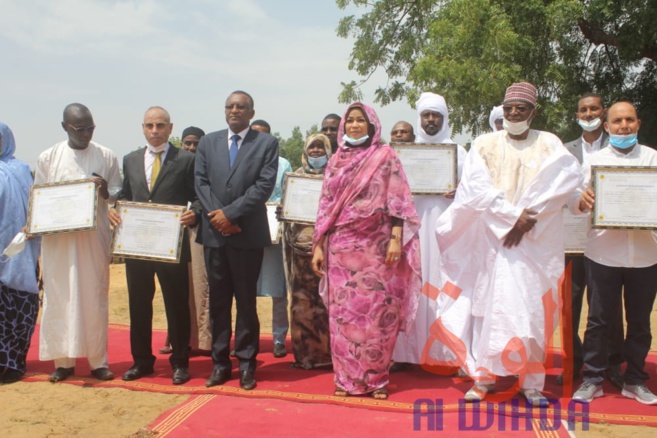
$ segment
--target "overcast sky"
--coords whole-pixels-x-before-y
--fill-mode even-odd
[[[141,126],[144,111],[151,105],[161,105],[170,111],[176,136],[188,125],[196,125],[208,132],[225,128],[224,101],[232,90],[241,89],[251,93],[255,101],[256,118],[264,118],[284,137],[288,137],[295,125],[304,131],[332,111],[341,114],[346,106],[337,102],[341,82],[348,82],[358,77],[346,67],[353,42],[336,37],[335,31],[340,18],[348,13],[338,8],[333,0],[186,0],[0,0],[0,90],[0,119],[11,127],[17,140],[17,156],[34,166],[39,153],[66,137],[60,125],[62,109],[70,102],[79,102],[91,108],[97,128],[93,139],[114,150],[120,157],[144,144]],[[395,121],[403,119],[415,125],[417,114],[406,101],[382,107],[376,106],[386,137]],[[364,102],[373,101],[373,90],[386,79],[381,73],[373,83],[365,88]]]

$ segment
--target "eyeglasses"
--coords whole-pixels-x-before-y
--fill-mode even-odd
[[[97,125],[91,125],[87,127],[76,127],[69,123],[67,123],[71,129],[72,129],[77,133],[83,133],[83,132],[87,133],[91,133],[95,130],[96,126]]]
[[[504,105],[503,108],[503,112],[506,113],[510,113],[515,107],[515,110],[519,113],[523,114],[533,109],[532,107],[523,105]]]
[[[337,132],[338,130],[338,128],[336,127],[322,127],[321,130],[321,132]]]
[[[240,111],[243,111],[247,109],[248,107],[248,106],[240,104],[233,104],[231,105],[225,105],[225,110],[228,111],[233,110],[231,109],[235,108]]]

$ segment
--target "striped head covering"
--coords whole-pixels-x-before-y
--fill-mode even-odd
[[[521,82],[517,83],[514,83],[506,89],[505,97],[503,103],[507,103],[512,101],[521,102],[527,103],[533,106],[536,106],[537,96],[537,92],[535,86],[530,83],[526,82]]]

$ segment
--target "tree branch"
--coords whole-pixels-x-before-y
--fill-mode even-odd
[[[600,28],[592,25],[585,20],[580,18],[578,21],[578,27],[586,39],[597,45],[614,46],[612,47],[620,48],[620,43],[617,37],[614,35],[609,34]],[[647,58],[657,62],[657,47],[653,46],[644,46],[638,53],[639,57]]]

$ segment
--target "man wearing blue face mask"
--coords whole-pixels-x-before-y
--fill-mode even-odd
[[[576,115],[576,119],[582,130],[582,136],[563,145],[577,158],[580,163],[586,162],[591,155],[608,145],[608,136],[604,129],[603,122],[606,112],[602,98],[598,94],[588,93],[579,98]],[[570,264],[572,276],[571,288],[572,316],[572,341],[573,349],[572,353],[573,361],[572,377],[577,379],[583,364],[582,342],[578,330],[586,282],[583,256],[579,254],[567,254],[565,259],[566,267]],[[623,361],[622,352],[623,335],[622,312],[620,308],[615,321],[611,321],[609,343],[609,365],[607,377],[617,388],[622,389],[623,381],[620,370]],[[557,377],[557,384],[563,384],[563,373]]]
[[[287,287],[284,271],[283,260],[282,243],[265,247],[262,265],[257,285],[257,296],[270,296],[272,300],[272,331],[274,344],[273,351],[274,357],[281,358],[287,355],[285,341],[289,327]],[[292,172],[291,164],[286,159],[279,156],[279,160],[276,184],[268,202],[280,203],[282,195],[282,185],[285,173]],[[270,126],[265,120],[254,120],[251,125],[251,129],[269,134],[271,130]]]
[[[648,375],[645,371],[645,360],[651,345],[650,315],[653,307],[657,288],[657,242],[655,232],[648,230],[618,229],[589,229],[585,260],[589,293],[589,313],[583,348],[584,358],[584,380],[573,396],[574,400],[590,401],[603,395],[602,384],[606,370],[609,366],[608,339],[611,334],[610,329],[623,300],[627,325],[627,332],[623,346],[623,355],[627,362],[622,395],[648,405],[657,405],[657,397],[645,385]],[[595,202],[595,196],[590,187],[591,166],[597,165],[618,166],[657,166],[657,152],[638,143],[637,134],[641,124],[633,105],[627,102],[619,102],[610,107],[604,125],[609,134],[609,146],[590,156],[582,169],[585,179],[585,187],[580,196],[572,198],[568,208],[574,213],[591,211]]]

